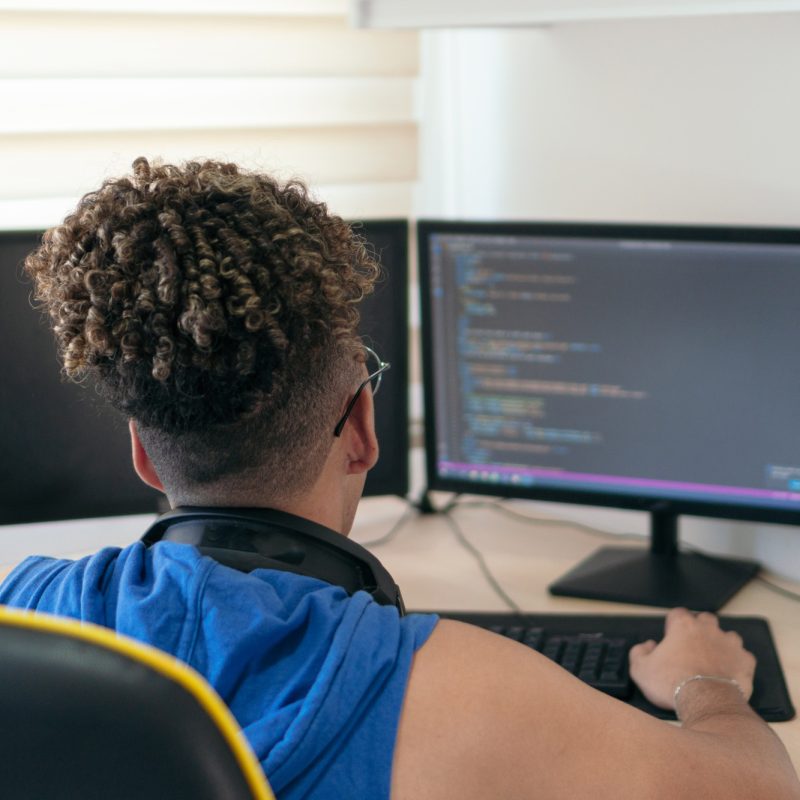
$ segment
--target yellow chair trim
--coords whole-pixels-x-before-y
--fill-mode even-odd
[[[231,712],[200,674],[179,660],[153,647],[94,624],[27,610],[16,609],[0,606],[0,623],[56,633],[65,633],[74,638],[97,644],[130,657],[183,686],[200,704],[214,721],[227,741],[237,761],[256,800],[276,800],[268,785],[263,770]]]

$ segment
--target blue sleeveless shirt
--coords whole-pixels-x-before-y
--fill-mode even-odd
[[[364,591],[349,597],[344,590],[312,578],[262,568],[246,575],[218,564],[188,545],[163,541],[147,549],[139,542],[124,549],[108,548],[78,561],[33,557],[20,564],[0,586],[0,603],[59,615],[100,624],[168,652],[203,674],[237,717],[279,800],[349,798],[389,798],[393,752],[405,689],[414,653],[427,639],[436,624],[436,616],[414,614],[401,618],[395,608],[377,605]]]

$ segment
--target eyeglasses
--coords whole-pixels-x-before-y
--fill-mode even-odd
[[[366,379],[360,385],[347,406],[343,415],[337,424],[334,430],[334,436],[339,437],[356,403],[367,384],[371,384],[371,389],[373,397],[376,395],[380,387],[383,373],[390,368],[391,364],[387,362],[382,361],[375,351],[365,345],[364,348],[367,354],[367,360],[371,367],[374,367]]]

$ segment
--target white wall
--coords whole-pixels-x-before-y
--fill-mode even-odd
[[[545,29],[437,31],[424,34],[420,111],[421,125],[420,182],[416,204],[418,215],[495,219],[507,218],[708,223],[800,226],[800,14],[562,25]],[[709,549],[757,557],[777,573],[800,579],[800,530],[786,527],[688,519],[682,525],[682,537]],[[646,531],[647,517],[638,514],[561,507],[558,511],[616,531]]]
[[[426,32],[423,48],[421,188],[417,208],[421,214],[450,214],[455,216],[738,223],[800,225],[800,18],[800,14],[564,25],[545,29]]]

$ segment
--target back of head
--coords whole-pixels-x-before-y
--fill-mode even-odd
[[[37,298],[50,314],[65,373],[75,380],[90,375],[113,405],[137,423],[138,432],[170,496],[183,503],[202,502],[215,495],[233,503],[246,503],[256,486],[261,498],[291,498],[312,485],[323,466],[344,397],[357,379],[362,348],[356,333],[359,301],[371,289],[378,268],[347,224],[312,199],[298,181],[282,185],[265,174],[247,173],[232,164],[193,161],[181,166],[154,164],[138,158],[130,176],[108,181],[97,191],[86,195],[64,223],[46,233],[41,247],[27,258],[26,267],[35,280]]]

